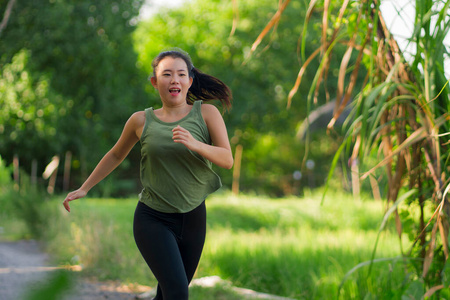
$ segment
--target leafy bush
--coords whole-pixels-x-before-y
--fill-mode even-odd
[[[48,217],[49,213],[47,201],[49,197],[41,187],[30,184],[30,179],[23,171],[21,174],[20,184],[16,185],[11,178],[12,172],[12,168],[5,165],[0,156],[0,205],[2,208],[0,214],[2,222],[0,226],[5,226],[6,222],[10,225],[7,230],[6,234],[14,236],[18,234],[20,238],[40,238],[42,234],[47,226],[49,218]],[[18,223],[20,228],[16,228]]]

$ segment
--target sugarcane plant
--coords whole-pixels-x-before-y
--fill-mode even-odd
[[[329,179],[342,159],[347,154],[350,163],[358,161],[359,181],[369,180],[375,195],[383,195],[386,200],[386,214],[379,230],[384,230],[388,221],[393,220],[400,240],[410,236],[406,247],[402,248],[402,259],[405,264],[405,283],[418,282],[423,288],[422,297],[438,297],[450,284],[450,268],[447,264],[449,253],[449,223],[450,209],[448,201],[450,186],[450,103],[448,82],[444,66],[445,60],[448,56],[445,40],[450,28],[449,1],[416,0],[409,3],[414,5],[413,30],[408,40],[409,49],[413,49],[406,59],[394,36],[390,32],[380,9],[382,0],[310,0],[298,51],[302,61],[297,78],[287,100],[287,106],[290,107],[310,63],[315,60],[320,62],[307,98],[309,108],[315,105],[320,90],[327,88],[324,83],[329,76],[330,64],[333,60],[341,60],[337,78],[336,105],[333,117],[327,127],[332,130],[336,121],[347,106],[351,104],[352,110],[346,121],[345,136],[330,168]],[[321,13],[321,46],[306,57],[305,50],[308,28],[317,17]],[[253,44],[252,51],[255,51],[266,35],[280,22],[283,11],[288,8],[289,0],[279,1],[279,8]],[[333,55],[338,46],[345,49],[342,56]],[[403,15],[403,7],[397,7],[398,17]],[[376,241],[372,259],[368,264],[375,261]],[[345,278],[358,269],[354,268]]]

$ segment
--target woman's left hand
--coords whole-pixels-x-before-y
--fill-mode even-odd
[[[201,143],[192,136],[190,132],[179,125],[172,130],[173,134],[173,141],[177,143],[180,143],[184,145],[189,149],[193,151],[198,151],[196,150],[200,145]]]
[[[68,194],[63,202],[63,204],[65,208],[68,212],[70,212],[70,208],[69,203],[71,201],[85,197],[87,194],[87,192],[80,188],[80,189],[73,191]]]

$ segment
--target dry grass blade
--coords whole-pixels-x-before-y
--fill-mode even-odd
[[[442,212],[445,202],[445,195],[446,193],[444,191],[444,196],[442,201],[441,202],[437,207],[433,214],[430,218],[427,224],[423,227],[422,231],[418,234],[416,238],[412,244],[415,244],[418,240],[423,234],[428,227],[436,216],[438,216],[438,220],[437,220],[436,224],[440,223],[441,219],[439,216]],[[448,187],[449,189],[450,185],[450,183]],[[444,239],[442,240],[446,240],[448,239]]]
[[[396,150],[391,153],[380,162],[374,167],[362,175],[361,178],[362,180],[366,178],[377,169],[385,165],[393,159],[393,157],[397,155],[402,151],[421,140],[427,137],[427,132],[422,128],[420,128],[414,132],[402,143],[398,146]]]
[[[382,200],[381,194],[379,186],[377,179],[373,176],[370,176],[370,182],[372,190],[372,193],[375,200],[380,201]]]
[[[444,191],[443,196],[443,197],[441,198],[446,199],[446,197],[450,190],[450,183],[449,183]]]
[[[439,286],[435,286],[428,290],[424,295],[422,299],[425,299],[432,296],[433,294],[439,290],[443,289],[446,286],[442,285],[437,285]]]
[[[351,40],[348,44],[348,47],[341,62],[338,78],[338,86],[336,106],[334,114],[332,119],[329,123],[327,127],[328,129],[332,128],[337,120],[344,110],[347,104],[350,99],[357,81],[357,75],[358,75],[365,48],[370,39],[371,33],[371,28],[365,38],[362,46],[357,58],[354,69],[351,75],[349,84],[345,93],[344,99],[340,102],[343,92],[344,94],[344,85],[345,75],[347,71],[350,58],[354,48],[355,42],[358,37],[358,32],[354,32],[352,36]],[[357,17],[356,26],[357,28],[359,26],[362,16],[362,11],[360,10]],[[344,10],[341,9],[342,14]]]
[[[327,52],[328,44],[327,40],[328,22],[328,17],[330,6],[330,0],[324,0],[324,11],[322,17],[322,30],[321,45],[322,49],[321,51],[323,59],[323,64],[322,62],[323,67],[319,73],[316,84],[313,101],[317,106],[318,100],[319,89],[323,80],[327,77],[327,73],[329,69],[330,61],[329,56],[324,54],[328,53]],[[331,44],[334,41],[330,41]]]
[[[232,28],[230,34],[230,36],[233,36],[236,30],[239,19],[238,1],[239,0],[232,0],[233,13],[233,17]]]
[[[447,260],[449,256],[448,237],[448,231],[441,218],[438,225],[439,225],[439,229],[441,236],[443,246],[444,250],[445,259]]]
[[[330,41],[326,41],[326,36],[328,25],[328,12],[329,6],[331,2],[327,0],[325,4],[325,11],[322,20],[323,24],[322,28],[322,44],[320,48],[315,51],[308,58],[303,65],[298,74],[296,82],[291,90],[288,95],[287,108],[290,108],[292,101],[293,96],[296,94],[301,83],[302,78],[307,67],[316,56],[322,51],[322,55],[330,51],[326,48],[335,42],[339,29],[338,25],[334,30]],[[327,54],[326,56],[325,54],[323,63],[324,67],[320,69],[320,74],[318,74],[314,101],[317,102],[318,89],[322,80],[327,72],[329,68],[329,63]],[[318,0],[312,0],[309,5],[306,16],[306,23],[310,18],[313,10],[317,1]],[[345,0],[341,7],[338,19],[342,20],[344,14],[350,0]],[[305,29],[307,24],[305,23]],[[303,47],[304,49],[304,42]]]
[[[347,45],[347,49],[341,61],[341,65],[339,71],[338,79],[338,83],[336,99],[338,100],[336,103],[336,111],[338,108],[338,102],[341,98],[344,92],[344,87],[345,75],[347,71],[349,62],[355,45],[355,42],[358,36],[358,32],[354,32],[350,41]],[[356,28],[360,22],[361,18],[361,10],[358,15],[357,24]],[[344,9],[341,9],[339,18],[342,18],[343,12],[344,14]],[[361,52],[365,49],[365,45],[360,49],[363,49],[359,51]],[[347,2],[346,0],[344,8],[348,4],[348,0]]]
[[[316,104],[318,103],[319,88],[320,88],[322,81],[326,81],[330,67],[330,55],[325,55],[332,52],[327,48],[334,44],[337,38],[338,33],[341,29],[341,22],[339,21],[336,25],[330,39],[327,41],[327,33],[329,29],[329,15],[331,2],[330,0],[326,0],[324,4],[324,11],[322,19],[322,45],[323,67],[320,71],[316,85],[313,102]],[[340,9],[338,20],[342,20],[344,14],[350,0],[345,0],[343,4]],[[342,92],[339,96],[339,92],[338,92],[336,104],[336,111],[338,108],[338,104],[341,98]],[[327,88],[325,88],[327,103],[330,97]],[[356,38],[356,33],[350,43],[353,45]],[[358,24],[360,20],[361,12],[360,12],[357,22]],[[344,70],[344,75],[347,70],[347,65]]]
[[[311,0],[309,4],[307,9],[305,18],[301,35],[300,36],[298,42],[299,42],[298,49],[301,54],[302,61],[306,59],[305,53],[306,45],[305,39],[307,34],[308,25],[315,9],[315,5],[318,0]]]
[[[290,1],[291,0],[285,0],[280,6],[277,11],[272,18],[265,27],[255,41],[252,46],[251,49],[249,56],[250,57],[251,55],[256,49],[270,30],[278,23],[284,10],[285,10]]]
[[[429,247],[427,251],[426,255],[424,259],[423,270],[422,276],[423,278],[427,275],[434,257],[434,251],[436,244],[436,234],[440,217],[438,214],[438,219],[436,223],[433,227],[431,235]]]
[[[355,32],[352,37],[351,41],[347,44],[348,47],[341,61],[341,65],[339,70],[338,81],[338,87],[336,99],[340,100],[344,92],[344,84],[345,76],[347,69],[355,43],[355,41],[357,37],[357,33]],[[344,1],[343,5],[340,10],[339,16],[339,20],[342,20],[345,10],[346,9],[349,2],[349,0],[345,0],[347,1]],[[333,34],[334,39],[337,33],[337,28],[336,28]],[[359,24],[361,15],[361,10],[357,21]]]
[[[321,85],[322,81],[327,77],[327,73],[329,69],[330,63],[328,56],[325,56],[323,61],[322,63],[323,67],[321,69],[321,73],[320,71],[317,78],[317,82],[315,84],[315,88],[313,100],[313,102],[316,106],[318,103],[318,98],[319,92]],[[328,94],[327,91],[326,94]]]
[[[341,22],[344,18],[344,14],[348,6],[350,0],[345,0],[342,5],[340,9],[339,15],[338,18],[339,22],[337,23],[333,33],[330,40],[335,40],[338,32],[341,28],[340,29]]]
[[[424,153],[425,160],[429,171],[430,171],[430,174],[435,184],[435,189],[438,191],[440,188],[440,180],[438,176],[439,172],[440,173],[436,167],[435,169],[435,167],[428,151],[426,150],[428,149],[423,149]]]
[[[336,121],[342,113],[344,110],[347,104],[350,99],[357,81],[357,77],[360,67],[363,56],[363,51],[360,51],[358,57],[356,61],[355,67],[351,75],[349,85],[345,94],[344,98],[340,104],[337,108],[332,119],[329,123],[327,127],[329,129],[333,127]],[[364,47],[365,49],[365,45],[368,41],[369,33],[368,35],[364,43],[363,49]],[[338,101],[335,102],[338,103]]]
[[[316,56],[320,53],[321,49],[322,48],[317,48],[309,57],[305,62],[301,68],[299,72],[295,83],[288,96],[287,108],[290,108],[292,101],[293,96],[296,94],[300,85],[305,71],[308,66]]]
[[[322,55],[326,53],[326,49],[328,44],[327,40],[328,20],[329,8],[331,0],[325,0],[324,6],[324,10],[322,18]]]
[[[3,31],[6,27],[12,11],[14,5],[16,1],[17,0],[9,0],[6,8],[4,14],[2,21],[0,24],[0,37]]]
[[[345,77],[348,65],[353,51],[353,47],[349,46],[344,54],[343,59],[342,59],[339,71],[337,89],[336,99],[340,100],[344,92],[344,89]]]
[[[448,238],[449,234],[448,219],[446,223],[442,222],[442,221],[439,223],[441,236],[442,242],[444,246],[444,251],[446,259],[447,260],[449,256],[449,252],[450,252],[448,245],[449,245],[449,241]],[[445,189],[443,193],[442,198],[440,210],[440,214],[442,212],[443,208],[446,203],[447,195],[450,190],[450,182]],[[449,216],[444,215],[447,217]]]
[[[395,212],[395,221],[397,233],[399,237],[400,241],[402,237],[402,223],[397,209]]]

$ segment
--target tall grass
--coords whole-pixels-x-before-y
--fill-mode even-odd
[[[331,165],[328,179],[332,178],[334,170],[339,160],[358,164],[359,180],[369,179],[375,196],[384,186],[387,202],[392,208],[396,219],[397,231],[409,230],[407,234],[414,234],[418,240],[402,254],[415,257],[408,266],[415,270],[416,286],[423,286],[424,281],[426,289],[419,298],[435,294],[439,297],[440,290],[448,286],[447,261],[450,254],[449,243],[449,222],[450,210],[448,195],[450,188],[450,151],[448,139],[450,132],[450,91],[448,76],[445,71],[445,62],[448,58],[448,50],[445,44],[450,28],[449,16],[450,0],[417,0],[398,3],[391,1],[395,8],[391,12],[396,12],[398,17],[413,28],[413,32],[403,31],[408,35],[406,39],[415,49],[406,56],[391,33],[380,10],[382,0],[360,0],[322,1],[310,0],[306,20],[300,20],[303,24],[303,33],[299,40],[298,50],[301,66],[295,83],[288,96],[286,106],[290,107],[310,63],[318,58],[320,64],[306,98],[308,110],[319,103],[319,96],[324,92],[329,95],[327,84],[328,78],[336,77],[335,108],[327,129],[332,130],[336,122],[348,105],[353,108],[345,123],[345,137]],[[279,8],[253,44],[251,53],[260,45],[264,37],[282,21],[281,15],[291,0],[279,1]],[[395,208],[401,198],[406,204],[419,205],[422,212],[430,206],[434,207],[431,219],[426,218],[423,212],[414,219],[405,211],[401,216]],[[308,26],[320,26],[322,31],[320,45],[313,53],[306,55],[307,37],[315,31],[308,30]],[[407,8],[399,5],[407,5],[415,10],[414,18],[404,16]],[[333,70],[330,63],[340,61],[339,70]],[[339,49],[345,49],[345,54],[336,56]],[[409,281],[412,276],[406,276],[404,280]]]
[[[36,185],[32,185],[29,178],[25,174],[21,174],[20,185],[12,182],[9,168],[5,167],[0,156],[0,238],[12,240],[16,239],[31,238],[40,238],[42,234],[48,226],[48,217],[49,211],[54,211],[54,207],[49,202],[49,195],[42,189]]]
[[[227,193],[214,196],[207,200],[208,218],[208,230],[205,248],[196,277],[218,275],[237,286],[298,299],[328,299],[337,297],[339,290],[341,299],[361,299],[368,295],[376,295],[383,298],[392,297],[409,288],[402,281],[403,264],[398,259],[385,260],[373,266],[372,276],[367,277],[368,266],[360,268],[343,280],[348,271],[361,262],[370,260],[377,234],[383,215],[383,206],[381,202],[366,201],[356,202],[346,195],[330,194],[322,207],[320,192],[303,198],[272,199],[249,196],[235,197]],[[136,248],[132,234],[132,221],[137,199],[86,199],[74,202],[71,214],[61,211],[50,218],[51,223],[46,231],[48,249],[59,264],[83,264],[85,275],[94,276],[100,279],[112,279],[154,286],[156,282]],[[393,258],[400,256],[400,244],[394,233],[388,228],[381,236],[376,257]],[[58,199],[54,201],[55,205],[61,206]],[[205,299],[203,295],[193,298]]]

